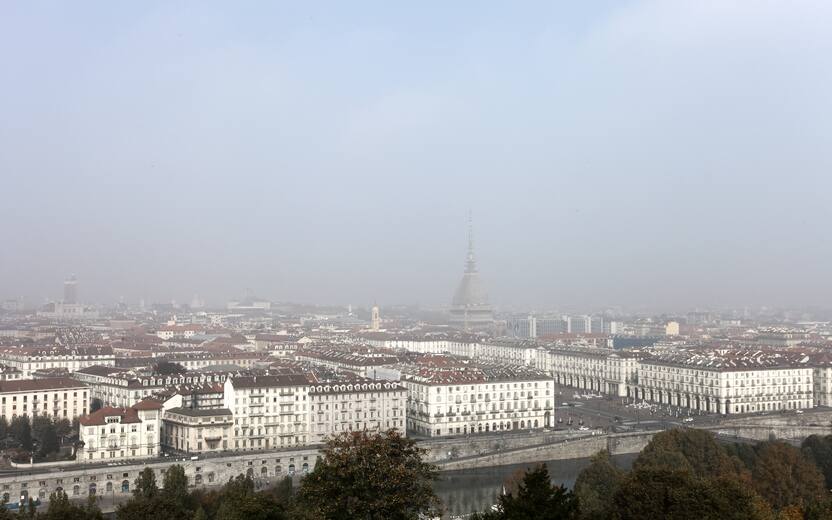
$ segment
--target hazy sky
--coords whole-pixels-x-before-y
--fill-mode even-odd
[[[692,1],[680,2],[215,2],[1,2],[0,13],[0,298],[23,295],[32,303],[60,295],[63,278],[76,272],[83,300],[188,301],[196,293],[212,303],[241,295],[245,287],[274,300],[328,303],[407,302],[436,305],[449,302],[464,265],[467,210],[473,210],[479,266],[494,304],[587,309],[614,305],[662,307],[761,304],[828,304],[832,281],[832,2]]]

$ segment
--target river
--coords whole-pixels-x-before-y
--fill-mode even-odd
[[[442,518],[449,518],[456,515],[463,515],[486,510],[496,503],[502,488],[503,481],[516,470],[531,467],[530,463],[504,466],[442,472],[434,490],[445,506],[447,515]],[[590,458],[550,461],[546,462],[553,483],[571,488],[581,470],[589,464]],[[638,454],[629,454],[612,457],[620,468],[629,469]]]

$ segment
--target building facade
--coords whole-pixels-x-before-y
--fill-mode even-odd
[[[350,431],[360,431],[381,432],[395,428],[406,435],[406,423],[407,389],[399,382],[360,379],[360,380],[311,385],[309,392],[310,405],[309,422],[310,441],[312,444],[323,443],[327,437]]]
[[[188,453],[204,453],[228,450],[233,440],[233,416],[231,411],[225,408],[199,409],[177,407],[165,410],[162,421],[161,442],[166,447],[178,451]]]
[[[65,378],[54,378],[50,379],[29,379],[6,381],[0,381],[0,415],[9,422],[17,416],[30,417],[40,415],[57,419],[65,418],[69,420],[87,414],[90,407],[90,389],[84,384],[76,380]]]
[[[162,405],[156,401],[146,400],[127,408],[104,407],[89,415],[80,418],[79,438],[80,442],[76,455],[77,461],[120,460],[157,457],[160,452],[160,433]]]

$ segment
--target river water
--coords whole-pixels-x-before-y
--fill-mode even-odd
[[[514,465],[442,472],[435,486],[435,492],[442,501],[446,510],[446,518],[487,510],[497,502],[505,479],[519,469],[524,469],[532,466],[532,464],[518,464]],[[578,475],[582,469],[589,465],[590,458],[579,459],[559,460],[546,462],[553,483],[572,488]],[[614,460],[619,467],[629,469],[638,454],[613,456]]]

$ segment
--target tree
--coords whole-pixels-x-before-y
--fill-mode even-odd
[[[163,520],[169,517],[162,501],[160,492],[156,483],[155,474],[151,468],[145,467],[135,480],[132,499],[117,508],[116,513],[118,520],[141,520],[151,518],[155,520]]]
[[[74,418],[72,423],[66,418],[62,418],[54,421],[54,426],[57,434],[59,438],[67,437],[78,431],[73,426],[78,417]]]
[[[188,480],[183,467],[180,465],[174,465],[167,468],[163,481],[163,488],[160,494],[160,498],[164,504],[165,509],[172,517],[177,518],[188,515],[190,511],[194,509],[192,506],[194,502],[188,491]]]
[[[546,464],[540,464],[535,467],[527,470],[515,493],[507,492],[500,497],[497,511],[482,514],[474,517],[483,520],[569,520],[578,518],[578,502],[573,493],[562,486],[553,486]]]
[[[183,373],[188,371],[180,364],[172,362],[165,361],[161,361],[154,366],[154,372],[159,375],[166,375]]]
[[[574,491],[579,503],[580,513],[580,518],[588,520],[601,520],[609,518],[612,512],[610,498],[614,495],[624,478],[625,473],[614,464],[608,451],[603,450],[593,457],[588,467],[581,471],[575,482]]]
[[[248,476],[240,475],[224,486],[219,501],[219,507],[216,514],[216,520],[284,520],[286,516],[284,507],[280,504],[269,494],[254,492],[254,481]]]
[[[738,458],[730,456],[725,450],[715,439],[712,433],[703,430],[691,429],[673,429],[655,435],[633,464],[635,470],[647,467],[670,469],[689,469],[693,475],[699,478],[713,478],[722,477],[739,479],[745,482],[749,481],[750,475],[742,463]]]
[[[59,444],[55,425],[50,421],[44,428],[42,432],[41,432],[39,452],[42,457],[59,451]]]
[[[32,437],[31,426],[27,417],[19,416],[12,420],[9,429],[11,435],[26,451],[31,451],[33,446]]]
[[[821,471],[824,476],[827,488],[832,490],[832,435],[823,436],[811,435],[804,440],[801,447],[801,450],[807,458],[811,460]]]
[[[145,467],[138,476],[134,484],[133,496],[139,498],[154,498],[158,495],[159,491],[158,487],[156,483],[155,473],[150,467]]]
[[[87,505],[83,506],[78,505],[69,500],[68,496],[62,490],[51,494],[49,500],[49,505],[47,511],[37,515],[38,520],[102,520],[103,516],[95,501],[95,497],[89,497]]]
[[[613,498],[614,519],[619,520],[665,519],[672,520],[697,520],[701,519],[744,520],[771,520],[770,511],[764,502],[739,481],[728,479],[704,479],[696,477],[690,470],[647,467],[632,471],[619,487]]]
[[[770,441],[759,444],[757,449],[758,457],[757,462],[752,469],[753,484],[758,493],[777,511],[793,505],[803,508],[824,498],[826,494],[823,476],[820,471],[800,450],[780,441]]]
[[[103,403],[100,399],[96,398],[92,398],[90,402],[90,414],[91,414],[97,411],[103,407]]]
[[[394,429],[384,433],[372,434],[365,431],[357,432],[347,432],[329,439],[322,451],[322,455],[312,472],[303,479],[298,495],[298,501],[301,505],[324,519],[406,520],[419,518],[423,515],[438,516],[440,502],[433,491],[433,483],[437,476],[436,467],[421,460],[424,452],[413,440],[404,437]]]

